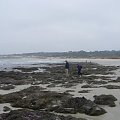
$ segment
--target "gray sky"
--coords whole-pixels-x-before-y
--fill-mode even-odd
[[[75,51],[84,50],[88,51],[101,50],[120,50],[120,0],[0,0],[0,54],[18,53],[31,52],[55,51]]]

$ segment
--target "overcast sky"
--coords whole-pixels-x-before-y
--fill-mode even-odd
[[[120,0],[0,0],[0,54],[22,53],[29,52],[64,51],[78,51],[83,50],[87,51],[104,50],[120,50]]]

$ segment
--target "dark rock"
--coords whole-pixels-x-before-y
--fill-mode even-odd
[[[8,102],[9,104],[10,102],[13,107],[27,108],[35,110],[42,110],[44,109],[46,111],[55,111],[59,113],[59,112],[66,113],[75,113],[79,112],[80,113],[84,113],[90,115],[100,115],[105,113],[105,110],[99,107],[93,102],[83,97],[84,98],[72,98],[72,96],[70,94],[66,93],[61,93],[46,91],[42,91],[43,89],[37,86],[33,86],[31,87],[26,89],[19,92],[9,94],[1,96],[1,100],[7,103]]]
[[[111,107],[115,107],[116,106],[114,101],[118,100],[112,95],[103,95],[105,94],[98,96],[96,95],[94,96],[95,100],[93,101],[97,104],[102,105],[107,105]]]
[[[9,107],[5,106],[4,105],[3,110],[4,112],[11,111],[11,109]]]
[[[104,87],[108,89],[120,89],[120,86],[114,85],[105,85],[107,86],[102,86],[100,87]]]
[[[120,82],[120,78],[119,76],[116,80],[112,80],[109,82],[113,82],[116,83]]]
[[[0,89],[4,90],[8,90],[13,89],[16,87],[12,85],[3,85],[5,86],[1,86]]]
[[[55,87],[55,84],[51,84],[46,87]]]
[[[77,97],[75,98],[71,98],[67,100],[65,100],[67,101],[63,103],[62,106],[61,106],[56,110],[55,111],[55,112],[62,113],[69,113],[74,114],[78,112],[80,113],[84,113],[88,115],[94,116],[101,115],[106,113],[106,111],[98,106],[93,102],[89,100],[85,99],[87,98],[82,97],[82,98]]]
[[[45,84],[52,83],[50,84],[54,86],[54,84],[56,85],[61,84],[62,87],[66,87],[68,88],[74,86],[79,83],[83,83],[83,81],[85,81],[89,84],[106,84],[106,81],[98,81],[95,79],[102,79],[106,80],[109,78],[102,76],[97,76],[93,75],[89,76],[85,76],[83,75],[80,79],[77,75],[76,68],[76,63],[71,63],[70,76],[68,77],[65,76],[64,68],[64,64],[49,64],[49,67],[40,67],[40,69],[46,69],[46,71],[41,73],[40,72],[36,73],[32,72],[33,71],[38,70],[39,67],[37,66],[30,67],[28,68],[23,67],[13,68],[15,69],[23,71],[22,72],[14,71],[0,71],[0,84],[5,84],[18,85],[31,84],[36,85],[40,83],[41,84]],[[83,74],[88,74],[86,75],[95,74],[109,74],[111,73],[111,69],[112,70],[118,69],[116,67],[112,66],[101,66],[97,64],[91,63],[81,63],[83,66]],[[91,87],[95,87],[97,86],[93,86]],[[92,69],[95,68],[97,69]],[[39,82],[36,82],[37,81]]]
[[[88,93],[92,90],[81,90],[83,91],[79,91],[78,93]]]
[[[27,68],[23,67],[19,67],[17,68],[13,68],[13,69],[17,70],[15,69],[20,70],[23,72],[32,72],[38,70],[38,67],[29,67]]]
[[[0,120],[85,120],[87,119],[79,118],[75,118],[71,116],[63,117],[65,116],[56,115],[48,112],[36,111],[26,109],[22,109],[20,110],[12,111],[9,113],[4,114],[0,115]]]
[[[76,92],[73,90],[66,90],[67,94],[69,92]]]
[[[28,73],[26,73],[11,71],[5,72],[7,71],[0,71],[0,84],[7,84],[16,85],[20,84],[21,85],[30,84],[32,83],[33,85],[38,84],[52,84],[48,87],[53,87],[57,85],[61,85],[63,87],[67,87],[69,88],[85,81],[85,82],[89,84],[81,87],[84,88],[96,88],[99,86],[93,86],[96,84],[106,84],[108,80],[108,78],[103,76],[94,76],[90,74],[101,74],[105,75],[108,74],[112,74],[111,70],[115,70],[116,68],[117,67],[106,66],[102,66],[97,64],[91,63],[82,63],[83,69],[82,68],[83,76],[79,78],[77,75],[76,68],[76,63],[71,63],[70,76],[68,77],[65,76],[64,68],[64,64],[50,64],[49,67],[44,67],[42,68],[47,70],[46,71],[42,73],[30,73],[30,72],[38,69],[38,67],[25,68],[21,68],[22,71],[26,72]],[[65,93],[59,93],[47,91],[45,91],[45,89],[35,86],[18,92],[0,96],[0,101],[1,103],[6,102],[7,104],[7,102],[12,104],[12,106],[26,108],[36,110],[43,110],[43,109],[47,111],[56,111],[66,113],[78,113],[76,112],[84,113],[90,115],[97,115],[104,114],[105,112],[102,108],[98,107],[94,102],[81,98],[72,98],[71,94]],[[107,81],[97,81],[97,79],[103,79]],[[85,75],[89,75],[90,76],[85,76]],[[66,103],[70,103],[70,105],[68,104]],[[73,106],[71,105],[73,102]],[[66,91],[69,92],[71,91]],[[81,91],[84,92],[86,91]]]
[[[84,85],[80,88],[92,88],[92,86],[90,85]]]
[[[65,83],[67,84],[63,84],[62,87],[71,88],[72,86],[76,86],[75,82],[74,84],[72,83]]]
[[[62,101],[66,100],[67,99],[72,95],[69,94],[61,93],[46,91],[41,91],[45,89],[38,87],[40,86],[33,86],[31,87],[26,89],[19,92],[9,94],[5,95],[4,94],[1,98],[1,101],[8,102],[6,103],[11,103],[13,107],[17,107],[26,108],[37,110],[44,109],[48,110],[48,111],[56,108],[56,106],[60,105]]]
[[[35,81],[30,84],[34,85],[39,85],[41,83],[39,81]]]
[[[115,80],[118,82],[120,82],[120,77],[119,77]]]
[[[98,88],[98,86],[88,85],[84,85],[80,88]]]
[[[99,81],[96,80],[95,82],[95,80],[90,82],[93,84],[102,85],[103,84],[107,84],[109,82],[101,80]]]

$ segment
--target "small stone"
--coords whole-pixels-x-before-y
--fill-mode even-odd
[[[3,110],[4,112],[11,111],[11,109],[9,107],[5,106],[4,105]]]

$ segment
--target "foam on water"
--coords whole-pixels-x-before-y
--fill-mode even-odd
[[[35,64],[40,64],[55,63],[64,63],[65,60],[68,60],[70,62],[92,62],[97,63],[103,65],[116,66],[120,66],[120,60],[118,59],[89,59],[73,58],[55,58],[51,57],[45,58],[40,59],[42,58],[28,57],[20,57],[16,58],[12,57],[14,58],[0,58],[0,68],[6,68],[18,66],[22,65],[23,66],[27,66]]]

